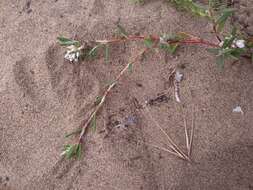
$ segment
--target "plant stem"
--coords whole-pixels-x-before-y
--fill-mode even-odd
[[[114,38],[107,40],[97,40],[94,42],[99,43],[114,43],[121,42],[132,41],[141,40],[145,39],[145,36],[131,35],[130,35],[126,38]]]
[[[160,37],[155,35],[146,36],[140,35],[131,35],[126,38],[116,38],[105,40],[96,40],[95,43],[107,44],[110,43],[119,43],[123,42],[134,41],[143,40],[147,38],[151,38],[153,41],[154,42],[158,42],[160,41]],[[192,37],[188,39],[178,40],[167,40],[167,43],[171,44],[175,43],[188,44],[194,44],[205,45],[213,47],[219,47],[219,45],[203,39],[190,35],[188,35]]]
[[[221,42],[222,41],[220,37],[219,38],[219,34],[217,30],[215,18],[213,15],[213,12],[211,8],[209,8],[209,12],[211,20],[213,26],[213,30],[216,37],[219,42]]]
[[[205,45],[213,47],[219,47],[219,45],[217,44],[215,44],[211,42],[201,39],[191,39],[187,40],[179,41],[179,43],[186,44],[196,44]]]

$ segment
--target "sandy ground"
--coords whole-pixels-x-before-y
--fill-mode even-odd
[[[247,34],[251,36],[253,36],[253,6],[252,1],[242,0],[237,0],[234,5],[237,10],[238,10],[237,12],[234,16],[234,20],[239,23],[241,30],[245,32]]]
[[[64,135],[78,127],[97,96],[101,93],[106,85],[143,45],[132,43],[128,45],[111,47],[110,65],[105,65],[103,55],[95,60],[78,64],[71,64],[63,60],[64,51],[56,42],[56,36],[63,35],[80,40],[111,37],[115,30],[115,23],[119,18],[127,30],[133,33],[159,33],[185,31],[213,40],[209,32],[211,27],[205,20],[177,11],[163,1],[148,1],[142,6],[135,6],[124,0],[71,0],[32,1],[0,0],[0,41],[2,45],[0,51],[1,58],[0,73],[0,190],[53,190],[92,189],[125,190],[163,190],[167,189],[184,190],[188,189],[197,190],[226,190],[253,190],[253,70],[252,65],[244,60],[235,64],[227,63],[223,71],[219,70],[213,57],[208,54],[203,47],[182,47],[177,56],[172,57],[164,54],[149,54],[133,68],[133,72],[126,75],[112,93],[100,113],[97,123],[97,132],[88,134],[81,159],[77,160],[66,160],[59,157],[63,144],[73,142],[73,138],[65,139]],[[149,107],[153,118],[164,128],[182,148],[185,143],[183,129],[183,115],[186,115],[190,124],[193,107],[195,107],[196,125],[193,154],[194,163],[190,164],[171,155],[152,148],[140,142],[152,143],[165,147],[166,141],[154,126],[151,120],[138,105],[153,97],[167,89],[170,69],[175,66],[180,67],[184,77],[181,86],[182,105],[176,104],[172,91],[168,95],[168,100]],[[113,127],[118,123],[128,117],[136,117],[136,123],[125,129]],[[232,113],[232,109],[238,105],[242,107],[244,114]]]

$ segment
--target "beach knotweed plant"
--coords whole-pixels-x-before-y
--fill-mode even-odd
[[[243,54],[247,53],[247,52],[250,47],[246,42],[244,39],[238,37],[234,28],[233,31],[229,35],[224,38],[224,40],[219,43],[219,47],[217,48],[211,48],[207,49],[209,52],[214,54],[216,58],[216,64],[222,68],[224,67],[225,60],[230,58],[231,59],[238,60]]]
[[[212,24],[212,32],[220,43],[218,48],[211,48],[207,50],[214,54],[216,58],[216,63],[222,68],[226,59],[232,59],[236,60],[241,57],[250,58],[253,62],[253,54],[252,52],[253,42],[252,38],[242,36],[239,31],[237,31],[235,26],[232,26],[233,29],[230,33],[224,32],[225,25],[230,17],[234,14],[236,10],[228,7],[230,1],[218,0],[209,0],[207,5],[201,5],[191,0],[168,0],[173,3],[180,9],[189,11],[194,14],[202,17],[206,17]]]
[[[117,28],[118,32],[116,37],[108,39],[96,40],[90,41],[83,44],[76,40],[69,39],[64,37],[58,37],[58,43],[66,48],[65,59],[74,64],[78,64],[82,61],[88,59],[94,59],[98,54],[100,49],[104,50],[105,62],[108,63],[109,55],[109,48],[115,44],[134,42],[138,41],[142,42],[143,46],[129,61],[125,66],[108,86],[102,94],[94,100],[95,105],[90,111],[87,119],[82,127],[71,133],[65,136],[67,137],[78,134],[79,137],[76,143],[66,145],[62,154],[68,158],[75,156],[79,157],[81,154],[81,146],[88,128],[91,127],[94,131],[96,128],[96,121],[97,113],[103,105],[109,93],[117,84],[123,75],[128,71],[132,71],[133,65],[140,60],[143,55],[153,50],[152,52],[156,52],[160,50],[172,54],[176,52],[180,46],[194,45],[206,47],[208,52],[210,52],[215,56],[217,64],[221,67],[223,67],[226,59],[238,59],[243,56],[248,57],[252,54],[253,40],[249,38],[242,37],[235,28],[230,32],[224,32],[224,27],[229,17],[233,14],[234,10],[225,8],[219,8],[215,2],[217,0],[210,0],[208,9],[192,2],[192,0],[172,0],[176,5],[202,16],[207,17],[213,24],[213,31],[216,41],[209,41],[184,32],[179,32],[174,34],[152,35],[134,35],[128,34],[124,28],[118,23]],[[175,100],[179,100],[178,96]]]

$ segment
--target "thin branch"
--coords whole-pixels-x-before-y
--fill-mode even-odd
[[[145,39],[145,36],[141,36],[140,34],[140,36],[136,35],[130,35],[126,38],[123,37],[119,38],[114,38],[106,40],[95,40],[96,43],[103,43],[101,44],[105,43],[103,44],[112,43],[122,42],[131,41],[141,40]]]

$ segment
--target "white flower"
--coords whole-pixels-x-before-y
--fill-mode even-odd
[[[219,44],[220,47],[222,47],[224,43],[224,41],[221,41]]]
[[[162,44],[167,44],[166,40],[164,39],[165,38],[160,36],[159,38],[159,42]]]
[[[235,40],[235,45],[239,48],[244,48],[245,46],[245,40]]]
[[[76,60],[76,53],[75,52],[67,51],[67,52],[64,57],[66,59],[72,62],[75,58]]]
[[[241,107],[240,106],[236,106],[233,110],[233,112],[238,113],[244,114],[243,113],[245,112],[243,112]]]
[[[80,55],[80,51],[77,49],[72,48],[72,49],[67,51],[64,57],[66,59],[70,61],[71,62],[76,61],[74,62],[78,62]]]

